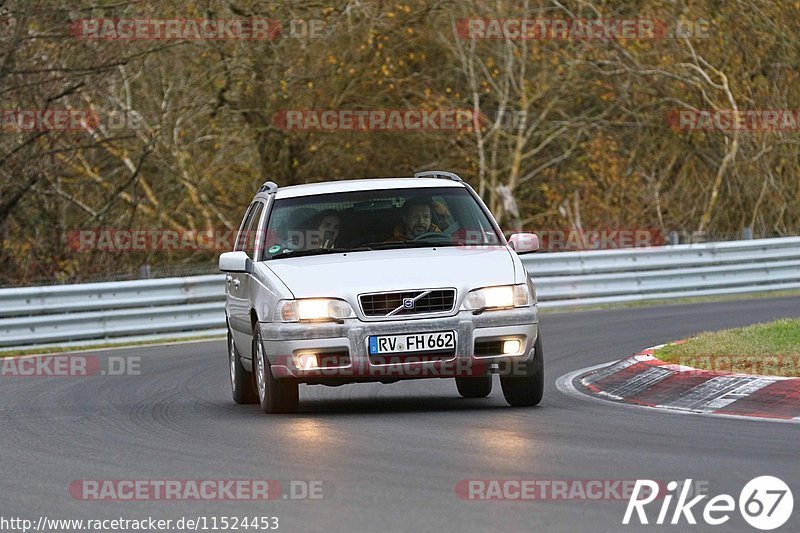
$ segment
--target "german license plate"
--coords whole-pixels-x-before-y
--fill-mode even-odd
[[[456,331],[444,331],[440,332],[415,334],[372,336],[369,337],[369,355],[376,355],[415,352],[424,352],[454,350],[456,343]]]

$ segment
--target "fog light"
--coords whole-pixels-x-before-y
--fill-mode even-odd
[[[295,359],[296,365],[302,370],[309,370],[317,368],[318,364],[316,354],[310,353],[305,353],[301,354],[296,354]]]
[[[502,351],[504,355],[516,354],[520,352],[521,346],[521,342],[517,338],[512,340],[506,340],[503,342]]]

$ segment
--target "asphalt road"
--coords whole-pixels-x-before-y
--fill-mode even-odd
[[[645,347],[696,333],[800,314],[800,297],[543,315],[542,327],[548,377],[545,399],[538,408],[514,409],[505,406],[497,380],[490,399],[460,399],[451,380],[422,380],[389,385],[363,384],[334,388],[301,386],[301,413],[266,417],[253,406],[235,406],[230,398],[224,341],[94,352],[99,357],[140,357],[141,375],[78,377],[0,378],[0,517],[96,518],[278,516],[282,531],[658,531],[662,527],[621,526],[625,501],[463,501],[455,495],[456,482],[463,479],[627,480],[641,478],[676,481],[690,478],[706,483],[712,494],[728,493],[736,498],[746,482],[759,475],[777,475],[795,489],[795,513],[782,531],[800,531],[800,425],[712,418],[626,408],[568,397],[554,387],[555,378],[577,369],[625,357]],[[68,491],[71,481],[83,479],[247,479],[322,480],[325,499],[294,501],[158,501],[120,502],[75,500]],[[662,528],[670,531],[755,531],[736,513],[725,526],[676,526]]]

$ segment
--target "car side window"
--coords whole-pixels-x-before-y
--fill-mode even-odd
[[[242,251],[245,249],[247,230],[251,222],[253,216],[253,212],[256,207],[256,203],[250,205],[246,213],[240,228],[234,248],[234,251]]]
[[[259,224],[264,205],[262,202],[257,202],[253,211],[252,216],[247,228],[245,250],[251,258],[255,259],[255,248],[259,238]]]

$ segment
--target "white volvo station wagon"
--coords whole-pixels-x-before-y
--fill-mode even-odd
[[[258,190],[242,221],[234,251],[221,254],[218,268],[226,273],[228,345],[231,386],[235,403],[259,403],[265,413],[291,412],[299,408],[298,384],[338,385],[357,382],[393,382],[403,379],[452,378],[463,398],[487,397],[492,391],[492,373],[498,373],[504,398],[512,406],[534,406],[542,400],[544,371],[535,289],[518,255],[539,249],[536,234],[518,233],[505,238],[493,216],[474,190],[457,175],[442,171],[424,171],[407,178],[379,178],[318,183],[284,187],[268,181]]]

